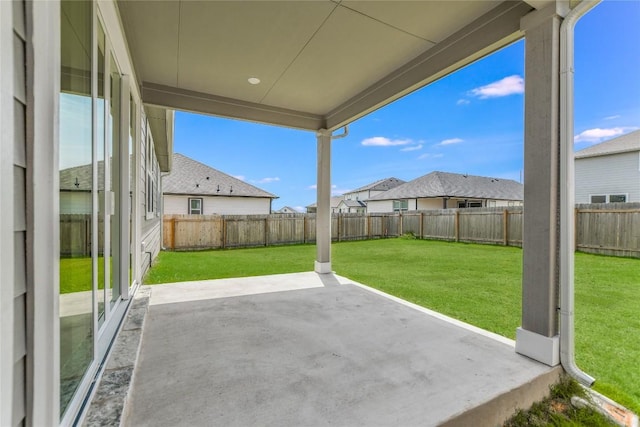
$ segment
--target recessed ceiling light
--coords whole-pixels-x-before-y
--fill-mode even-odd
[[[256,85],[260,83],[261,82],[259,78],[254,77],[250,77],[248,80],[249,83],[253,85]]]

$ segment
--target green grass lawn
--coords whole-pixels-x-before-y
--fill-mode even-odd
[[[521,320],[521,290],[522,252],[519,248],[404,239],[387,239],[337,243],[332,246],[333,268],[339,274],[404,299],[513,339]],[[640,412],[640,289],[640,260],[592,255],[577,253],[576,258],[576,349],[578,366],[597,378],[595,389],[609,396],[636,412]],[[263,248],[193,252],[163,252],[145,279],[146,284],[310,271],[313,267],[315,245],[301,245]]]

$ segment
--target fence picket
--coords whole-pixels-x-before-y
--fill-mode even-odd
[[[373,214],[351,213],[332,214],[332,240],[336,241],[396,237],[404,233],[412,233],[420,238],[518,246],[522,246],[523,207],[451,209],[397,213],[377,213]],[[221,216],[165,215],[164,220],[164,245],[168,248],[180,250],[290,244],[315,242],[315,214],[274,214],[270,215]],[[640,203],[621,203],[617,204],[593,204],[576,206],[576,249],[582,251],[610,255],[640,257]],[[87,218],[71,215],[61,215],[61,227],[66,228],[61,235],[73,236],[67,241],[60,241],[65,253],[83,253],[89,246],[82,230],[86,229]]]

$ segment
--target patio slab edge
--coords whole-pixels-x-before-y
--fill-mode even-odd
[[[151,286],[145,285],[138,289],[110,351],[104,369],[91,400],[90,404],[82,423],[83,426],[99,427],[108,426],[119,426],[125,417],[126,405],[131,387],[142,340],[143,326],[148,309],[151,292]]]

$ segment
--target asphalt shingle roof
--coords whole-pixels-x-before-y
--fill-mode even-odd
[[[435,171],[408,182],[371,198],[370,200],[393,200],[417,198],[452,197],[504,200],[523,200],[523,185],[513,180],[451,173]]]
[[[347,194],[370,190],[375,191],[386,191],[405,183],[406,181],[393,177],[385,178],[356,189],[348,192]]]
[[[363,201],[357,200],[343,200],[341,203],[345,204],[348,207],[366,207],[366,205]]]
[[[202,163],[178,153],[173,153],[173,168],[169,175],[165,176],[162,181],[163,189],[163,194],[182,194],[193,195],[247,197],[278,198],[278,196],[272,194]]]
[[[580,158],[593,157],[627,152],[636,151],[640,151],[640,130],[637,130],[604,142],[591,146],[576,152],[575,155],[575,159]]]
[[[340,203],[340,202],[344,200],[344,196],[339,196],[335,197],[331,197],[330,202],[330,206],[333,208],[337,207]],[[313,203],[307,206],[305,207],[307,208],[312,208],[317,206],[317,203]]]

